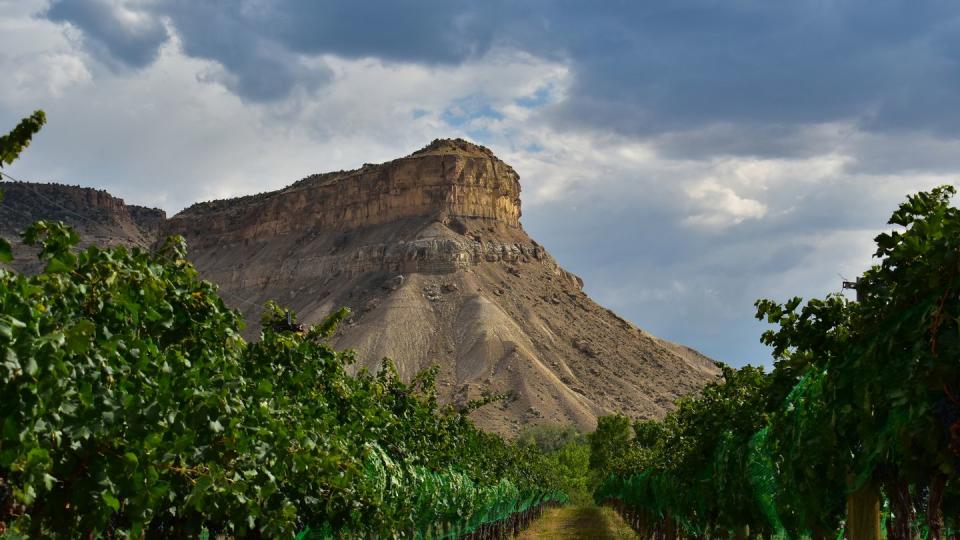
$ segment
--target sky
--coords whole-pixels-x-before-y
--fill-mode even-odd
[[[0,0],[0,132],[40,107],[50,119],[21,160],[4,170],[21,179],[105,188],[130,203],[161,207],[171,215],[194,202],[278,189],[312,173],[353,168],[406,155],[438,137],[463,137],[489,147],[521,175],[524,228],[567,269],[581,276],[591,297],[656,335],[685,344],[730,364],[771,364],[770,353],[758,340],[767,326],[753,318],[757,298],[823,297],[873,264],[873,240],[905,195],[956,180],[960,163],[960,4],[952,0],[860,0],[486,1],[142,0]]]

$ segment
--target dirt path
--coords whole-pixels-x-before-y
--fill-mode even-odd
[[[610,508],[592,507],[562,507],[548,509],[543,516],[515,539],[520,540],[575,539],[603,540],[635,540],[640,539],[620,517],[615,514]]]

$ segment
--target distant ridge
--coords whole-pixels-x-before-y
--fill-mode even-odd
[[[157,241],[160,228],[167,216],[163,210],[134,205],[128,205],[121,199],[113,196],[104,190],[51,183],[1,182],[2,197],[0,204],[0,235],[13,242],[16,248],[14,266],[22,271],[35,272],[42,268],[33,251],[19,243],[19,233],[36,220],[42,219],[63,221],[74,227],[81,237],[81,246],[93,244],[105,246],[121,245],[149,247]]]

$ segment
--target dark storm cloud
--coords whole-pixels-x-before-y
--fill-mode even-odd
[[[159,19],[151,14],[132,10],[125,11],[102,0],[70,0],[53,2],[46,15],[49,19],[56,22],[69,22],[83,31],[88,48],[112,66],[124,66],[132,68],[142,68],[152,63],[157,56],[160,46],[168,40],[167,30]]]
[[[326,68],[302,65],[303,56],[333,54],[348,58],[369,57],[418,63],[455,64],[489,50],[492,35],[491,12],[492,4],[476,11],[471,3],[454,1],[342,2],[318,2],[294,0],[280,0],[273,2],[245,2],[168,0],[150,3],[143,6],[157,24],[164,18],[173,26],[187,55],[219,62],[229,71],[220,81],[244,98],[256,101],[273,101],[285,98],[298,83],[313,87],[329,78]],[[131,36],[115,29],[118,9],[98,0],[56,0],[47,14],[52,20],[69,22],[79,28],[96,43],[105,45],[90,51],[109,61],[118,61],[140,68],[154,58],[166,39],[137,42],[133,51],[128,51]]]
[[[231,88],[250,100],[280,100],[310,72],[298,64],[298,56],[328,53],[350,58],[365,57],[433,64],[456,64],[478,56],[495,46],[525,50],[539,56],[569,62],[575,77],[567,102],[555,112],[558,125],[596,128],[641,136],[688,132],[712,124],[736,125],[741,133],[757,132],[751,137],[699,139],[699,152],[769,155],[803,152],[803,147],[770,144],[769,131],[787,132],[797,125],[845,120],[873,130],[912,129],[951,132],[960,121],[960,70],[956,69],[960,54],[960,5],[950,1],[746,1],[689,0],[673,2],[533,2],[485,1],[316,2],[300,0],[246,3],[170,0],[145,4],[157,20],[166,16],[182,39],[186,54],[221,61],[235,82]],[[138,34],[125,31],[103,2],[86,0],[54,3],[49,17],[75,24],[117,60],[136,67],[147,63],[163,40],[160,26]]]
[[[953,124],[949,116],[900,114],[901,108],[943,108],[957,97],[957,85],[941,84],[957,77],[953,64],[959,51],[953,46],[960,9],[955,3],[871,1],[726,2],[696,1],[661,3],[656,7],[602,3],[603,11],[591,10],[558,18],[562,34],[572,33],[579,24],[600,29],[605,37],[602,41],[585,40],[567,45],[578,76],[567,116],[577,123],[592,118],[600,125],[614,126],[621,132],[643,134],[682,130],[716,122],[749,125],[813,123],[863,117],[876,127],[908,126],[915,122],[943,127]]]

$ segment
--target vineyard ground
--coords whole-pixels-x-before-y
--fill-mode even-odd
[[[639,538],[621,518],[611,508],[591,506],[570,506],[546,509],[543,516],[517,537],[516,540],[579,539],[602,540],[638,540]]]

